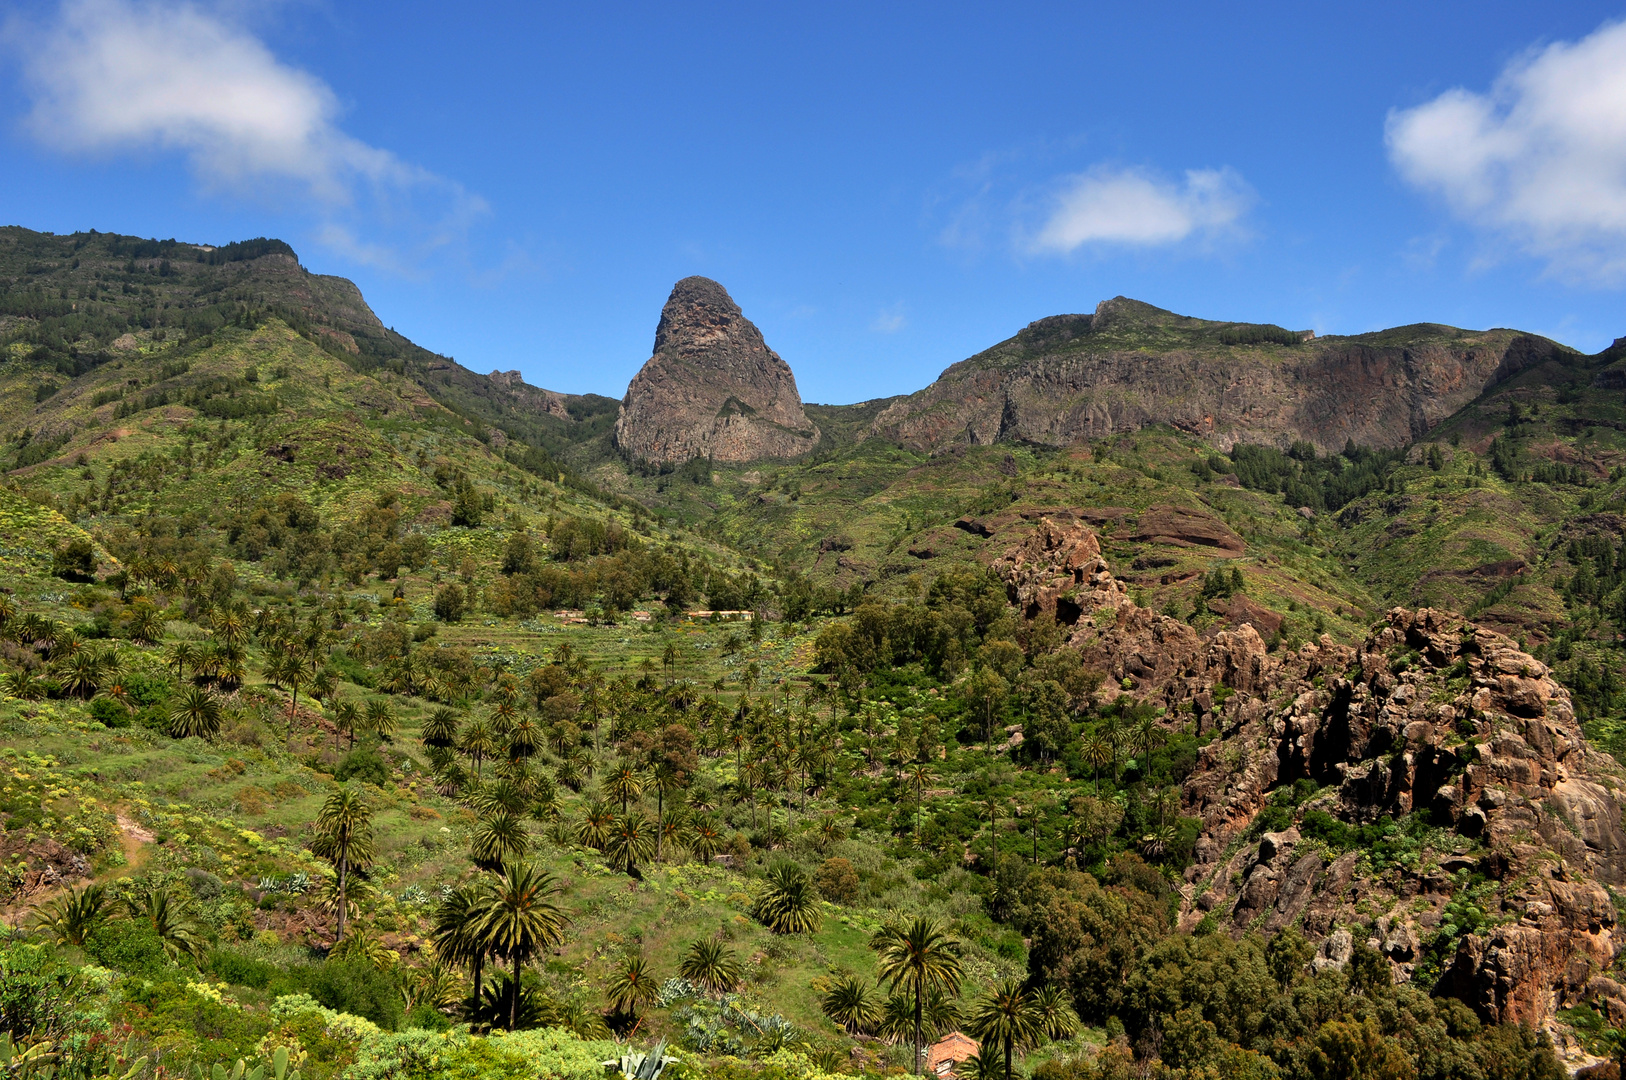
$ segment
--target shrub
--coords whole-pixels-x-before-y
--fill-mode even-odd
[[[284,975],[291,989],[304,991],[324,1007],[364,1018],[387,1030],[394,1030],[400,1025],[403,1011],[402,999],[393,977],[361,960],[338,960],[299,968]]]
[[[359,748],[348,753],[341,762],[335,773],[336,780],[346,782],[353,778],[382,787],[389,784],[391,777],[389,767],[375,749]]]
[[[97,698],[90,703],[89,711],[92,716],[108,728],[121,728],[130,726],[132,720],[131,713],[124,706],[109,698]]]
[[[90,542],[85,539],[77,539],[68,542],[57,548],[53,555],[52,574],[69,581],[86,582],[94,580],[96,561],[94,550]]]
[[[54,1036],[71,1026],[83,992],[80,980],[72,968],[43,946],[19,943],[0,948],[0,1031],[9,1032],[18,1042],[27,1043],[48,1035]]]
[[[207,967],[208,971],[232,984],[257,989],[266,989],[280,972],[276,965],[229,950],[216,950],[210,955]]]
[[[444,622],[460,622],[467,608],[467,595],[462,586],[456,583],[449,583],[436,591],[434,598],[434,611],[437,618]]]
[[[161,940],[149,924],[133,920],[122,920],[105,924],[86,938],[85,953],[99,965],[137,977],[154,980],[174,976],[176,969],[165,954]]]
[[[857,873],[850,861],[840,857],[833,857],[826,860],[820,867],[815,876],[815,884],[820,895],[834,903],[850,905],[857,899],[860,883]]]

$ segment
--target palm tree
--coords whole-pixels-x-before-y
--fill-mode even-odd
[[[839,1025],[850,1035],[870,1032],[881,1023],[882,1013],[868,984],[852,975],[844,975],[836,978],[821,998],[821,1009],[828,1018]]]
[[[200,928],[192,918],[188,905],[165,888],[150,887],[124,899],[126,911],[133,920],[144,921],[152,928],[169,958],[176,961],[183,953],[197,961],[202,955],[207,945]]]
[[[434,710],[422,726],[421,739],[426,747],[450,748],[456,745],[458,738],[458,718],[456,712],[449,708],[442,707]]]
[[[627,812],[629,801],[636,799],[641,795],[644,789],[644,780],[639,770],[630,763],[622,762],[613,769],[604,784],[605,793],[611,798],[620,802],[623,815]]]
[[[376,934],[364,928],[355,928],[350,935],[337,943],[329,953],[329,958],[339,960],[359,960],[376,970],[383,971],[394,967],[400,960],[400,955],[386,946]]]
[[[951,994],[957,992],[963,975],[960,959],[960,944],[943,932],[934,920],[918,916],[905,925],[884,928],[870,941],[880,960],[878,977],[895,991],[902,987],[914,997],[914,1071],[918,1074],[921,1067],[922,1041],[922,1009],[925,996],[935,989]]]
[[[664,851],[669,848],[681,846],[688,833],[689,820],[687,814],[679,808],[664,813],[660,818],[658,826],[656,856],[657,860],[662,859]]]
[[[934,989],[925,998],[922,1011],[923,1033],[928,1033],[935,1040],[960,1027],[963,1021],[962,1014],[957,991],[952,995],[940,989]]]
[[[1033,995],[1033,1005],[1043,1033],[1048,1039],[1057,1040],[1070,1038],[1078,1029],[1080,1021],[1066,994],[1059,985],[1052,983],[1043,987]]]
[[[298,695],[302,687],[307,684],[308,678],[300,661],[292,655],[288,655],[280,673],[282,680],[290,692],[290,704],[287,723],[292,726],[295,716]]]
[[[175,665],[178,678],[184,678],[186,666],[194,664],[198,655],[198,649],[189,641],[179,641],[169,646],[167,652],[168,663]]]
[[[1133,731],[1132,742],[1136,753],[1140,755],[1148,755],[1164,744],[1165,734],[1155,715],[1149,713],[1138,720]]]
[[[1005,1080],[1004,1068],[997,1056],[979,1054],[968,1059],[955,1069],[955,1075],[962,1080]]]
[[[560,944],[569,919],[552,899],[561,889],[552,875],[525,862],[509,862],[487,892],[487,902],[477,931],[488,950],[511,961],[513,970],[509,1023],[510,1031],[517,1026],[522,966],[544,948]]]
[[[152,645],[163,636],[164,622],[157,609],[151,602],[138,602],[133,608],[129,629],[131,639],[139,644]]]
[[[375,698],[368,701],[365,712],[364,729],[376,735],[383,741],[388,741],[395,733],[398,727],[398,722],[388,701],[382,698]]]
[[[523,857],[529,849],[529,838],[521,818],[505,809],[479,819],[474,830],[471,843],[471,861],[483,870],[495,871],[512,860]]]
[[[920,839],[920,817],[924,790],[934,777],[934,773],[929,763],[916,761],[905,770],[905,780],[914,792],[916,805],[915,814],[915,841],[918,846]]]
[[[693,943],[680,964],[679,973],[682,977],[714,994],[723,994],[731,991],[738,985],[741,975],[740,967],[732,952],[719,941],[702,939]]]
[[[473,996],[470,1011],[471,1016],[480,999],[483,965],[486,952],[485,944],[475,931],[482,921],[489,895],[471,884],[452,889],[435,909],[430,936],[437,955],[452,963],[469,966],[472,972]]]
[[[753,907],[753,915],[775,934],[813,933],[820,924],[819,899],[816,887],[803,869],[795,863],[783,862],[768,869],[764,888]]]
[[[1080,751],[1083,760],[1092,766],[1094,773],[1094,789],[1099,792],[1099,775],[1100,767],[1108,762],[1113,756],[1110,742],[1099,733],[1093,733],[1082,741]]]
[[[655,1001],[658,996],[657,979],[642,956],[626,957],[607,989],[608,1001],[613,1011],[628,1013],[636,1023],[638,1009]]]
[[[371,859],[374,851],[370,808],[363,800],[359,792],[347,785],[341,785],[324,803],[315,822],[316,837],[311,849],[317,856],[332,862],[337,872],[337,937],[342,940],[348,901],[348,876],[352,868],[364,867]]]
[[[88,649],[80,649],[67,656],[57,664],[57,680],[64,693],[87,700],[95,696],[100,686],[104,665],[100,655]]]
[[[364,721],[361,711],[353,701],[341,701],[335,704],[333,711],[333,718],[335,725],[349,736],[350,748],[354,748],[357,729],[363,725]]]
[[[495,754],[500,750],[495,734],[489,721],[483,718],[477,718],[463,730],[461,748],[474,762],[476,778],[480,777],[482,760]]]
[[[614,820],[612,811],[602,800],[594,799],[585,810],[583,818],[577,827],[577,840],[584,846],[603,851],[609,840],[611,828]]]
[[[182,739],[191,737],[212,738],[220,730],[221,714],[218,698],[204,687],[191,686],[181,693],[170,713],[169,720],[169,732],[172,738]]]
[[[880,1009],[881,1016],[876,1026],[876,1033],[891,1045],[911,1040],[915,1034],[914,1012],[913,1003],[907,995],[900,993],[892,993]]]
[[[0,681],[6,692],[17,699],[30,701],[39,700],[45,697],[53,684],[43,678],[37,677],[25,670],[19,670],[6,674]]]
[[[501,777],[478,787],[470,796],[470,804],[477,814],[488,815],[504,812],[515,815],[522,815],[529,808],[534,780],[528,776],[524,780],[508,777]]]
[[[644,816],[633,811],[614,822],[609,831],[604,851],[611,866],[624,870],[629,876],[638,877],[637,863],[650,859],[654,846],[653,830]]]
[[[32,922],[59,943],[83,947],[87,938],[108,921],[112,915],[104,886],[91,884],[79,889],[73,890],[34,910]]]
[[[975,1008],[969,1025],[971,1034],[985,1044],[996,1043],[1003,1047],[1005,1067],[1005,1080],[1012,1080],[1013,1070],[1012,1060],[1014,1047],[1035,1041],[1043,1033],[1044,1019],[1036,1008],[1034,996],[1016,979],[1007,979],[991,991]]]
[[[695,857],[703,864],[709,864],[724,845],[725,840],[721,829],[715,820],[707,815],[694,820],[689,836],[689,846]]]

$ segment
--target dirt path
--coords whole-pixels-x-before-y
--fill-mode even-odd
[[[127,876],[145,862],[148,853],[147,848],[157,839],[152,832],[141,826],[120,810],[115,816],[121,835],[121,843],[126,859],[126,867],[116,868],[116,876]]]

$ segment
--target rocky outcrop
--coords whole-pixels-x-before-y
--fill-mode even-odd
[[[492,386],[524,408],[568,422],[574,420],[568,408],[571,396],[529,385],[516,369],[506,372],[493,371],[487,376]]]
[[[702,277],[689,277],[676,284],[662,312],[652,356],[633,379],[622,402],[614,433],[615,445],[636,460],[672,465],[701,457],[725,463],[800,456],[818,445],[819,430],[805,415],[790,367],[773,351],[720,284]]]
[[[1626,787],[1614,760],[1588,747],[1566,693],[1545,666],[1504,637],[1443,611],[1395,609],[1356,647],[1323,638],[1298,649],[1270,652],[1254,623],[1210,625],[1205,632],[1135,605],[1107,567],[1092,529],[1071,517],[1044,521],[992,563],[1027,616],[1069,615],[1070,642],[1082,663],[1164,710],[1171,726],[1191,721],[1206,741],[1181,792],[1184,811],[1200,828],[1182,896],[1181,925],[1189,930],[1204,921],[1237,934],[1297,928],[1320,947],[1316,966],[1341,966],[1360,945],[1386,956],[1396,976],[1463,999],[1489,1021],[1540,1024],[1576,1000],[1591,999],[1618,1021],[1626,1021],[1626,989],[1607,976],[1622,948],[1613,892],[1626,884]]]
[[[1235,345],[1235,325],[1190,319],[1121,297],[1101,303],[1092,314],[1043,319],[986,352],[950,367],[932,385],[889,406],[874,420],[873,433],[923,452],[1006,440],[1063,446],[1163,423],[1228,449],[1235,440],[1273,444],[1305,439],[1325,451],[1342,449],[1349,439],[1360,445],[1390,447],[1412,442],[1493,385],[1564,352],[1547,339],[1505,330],[1472,333],[1430,324],[1353,337]]]

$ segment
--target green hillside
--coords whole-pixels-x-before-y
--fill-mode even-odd
[[[1370,1076],[1533,1077],[1559,1075],[1546,1033],[1487,1020],[1447,992],[1442,974],[1493,884],[1484,868],[1453,878],[1462,921],[1441,926],[1416,982],[1397,983],[1364,934],[1346,968],[1315,965],[1304,935],[1177,931],[1201,824],[1181,801],[1184,784],[1244,748],[1192,709],[1168,709],[1082,663],[1054,619],[1025,619],[988,566],[1047,518],[1088,523],[1134,602],[1209,634],[1251,622],[1278,657],[1320,640],[1356,644],[1391,605],[1451,607],[1522,639],[1564,679],[1594,742],[1626,755],[1620,686],[1626,583],[1619,503],[1626,480],[1619,350],[1526,372],[1401,451],[1236,446],[1229,455],[1165,427],[1063,449],[1000,444],[926,456],[863,435],[887,401],[807,408],[826,439],[805,461],[640,470],[610,450],[615,400],[588,395],[541,407],[537,391],[473,373],[382,326],[348,282],[309,274],[279,240],[209,247],[90,233],[63,237],[0,229],[0,916],[12,928],[0,950],[0,1071],[7,1076],[169,1076],[242,1060],[306,1077],[591,1077],[620,1054],[668,1047],[673,1075],[739,1080],[901,1074],[916,1036],[1011,1032],[1013,1070],[1039,1079]],[[1391,826],[1362,867],[1395,878],[1484,847],[1430,824],[1425,809]],[[1289,785],[1268,811],[1341,854],[1363,837]],[[1184,320],[1160,330],[1172,340],[1292,345],[1281,328]],[[923,935],[942,939],[918,1003],[901,960]],[[1605,1017],[1584,1007],[1563,1017],[1578,1046],[1606,1047]],[[990,1051],[959,1075],[1004,1076],[1004,1054]]]

